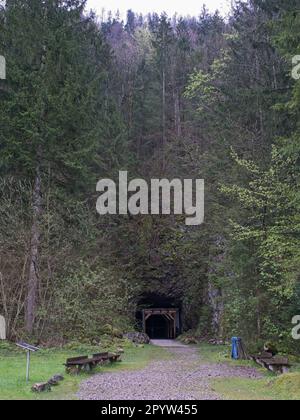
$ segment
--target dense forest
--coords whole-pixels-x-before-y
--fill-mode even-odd
[[[129,10],[125,21],[110,13],[102,18],[86,11],[84,0],[6,0],[6,6],[0,8],[0,53],[7,62],[7,79],[0,81],[0,313],[6,317],[9,338],[32,336],[48,344],[65,342],[74,338],[91,341],[104,333],[119,334],[139,327],[135,316],[139,308],[154,301],[171,304],[181,309],[184,332],[192,329],[197,336],[224,340],[239,334],[251,345],[274,339],[282,350],[297,351],[297,343],[291,336],[292,318],[300,313],[300,203],[299,186],[300,164],[300,74],[294,57],[300,54],[300,0],[251,0],[236,3],[229,17],[224,18],[218,13],[210,14],[204,7],[196,18],[150,14],[144,17]],[[205,179],[205,223],[200,226],[186,226],[182,216],[134,215],[99,216],[96,211],[96,182],[102,178],[117,179],[120,170],[128,171],[130,178]]]

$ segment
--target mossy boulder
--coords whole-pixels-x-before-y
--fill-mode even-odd
[[[180,341],[184,344],[190,345],[193,344],[197,344],[198,342],[196,338],[194,337],[185,337]]]
[[[136,332],[131,332],[124,334],[123,338],[127,339],[131,341],[136,344],[148,344],[150,343],[150,339],[148,335],[144,333]]]
[[[182,335],[178,337],[178,340],[184,344],[189,345],[194,344],[198,344],[198,340],[196,336],[194,331],[192,330],[191,330],[187,332],[182,334]]]

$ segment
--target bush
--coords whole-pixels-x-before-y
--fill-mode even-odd
[[[55,306],[49,327],[51,331],[61,331],[64,335],[66,341],[73,340],[92,343],[96,342],[100,342],[100,338],[105,334],[112,337],[122,337],[123,332],[128,328],[131,323],[130,315],[132,312],[130,309],[128,287],[125,282],[114,273],[107,269],[92,270],[86,265],[82,265],[79,269],[67,278],[62,281],[60,287],[58,287],[54,298]]]

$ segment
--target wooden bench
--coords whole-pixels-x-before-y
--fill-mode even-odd
[[[267,369],[273,372],[282,374],[284,373],[288,373],[291,366],[289,362],[288,358],[280,357],[273,357],[275,358],[267,359],[261,359],[261,361]]]
[[[249,356],[251,360],[256,361],[254,362],[260,363],[258,362],[262,359],[269,359],[273,358],[273,355],[271,353],[263,352],[258,355],[251,355]]]
[[[273,372],[282,374],[288,372],[291,366],[289,362],[288,358],[276,356],[275,357],[270,353],[264,352],[259,355],[256,355],[250,356],[250,359],[254,361],[263,367]]]
[[[107,352],[101,352],[103,353],[99,353],[93,354],[93,358],[106,359],[108,358],[109,353]]]
[[[88,371],[91,370],[92,366],[91,365],[91,359],[89,359],[87,355],[85,356],[81,356],[67,359],[66,363],[65,364],[67,373],[71,373],[75,374],[81,372],[79,371],[84,370]]]
[[[109,354],[109,359],[111,363],[116,362],[122,360],[120,359],[121,355],[120,354],[112,353]]]
[[[112,363],[113,362],[115,362],[119,360],[121,355],[119,354],[114,353],[110,353],[106,352],[108,353],[101,353],[95,354],[93,355],[93,359],[97,361],[102,362],[108,361]]]
[[[104,353],[99,353],[95,354],[90,358],[87,356],[83,356],[72,358],[67,359],[65,366],[68,373],[78,374],[80,371],[84,371],[89,372],[98,365],[108,362],[112,363],[118,361],[120,358],[120,354],[110,353],[106,352]]]

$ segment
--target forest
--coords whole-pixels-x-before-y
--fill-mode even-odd
[[[205,7],[194,17],[150,13],[147,17],[128,10],[126,20],[112,13],[102,17],[87,11],[85,0],[7,0],[5,6],[0,6],[0,55],[6,59],[6,78],[0,81],[0,314],[6,318],[8,339],[25,338],[49,345],[59,345],[75,339],[90,342],[105,334],[120,335],[141,327],[137,313],[142,307],[180,307],[183,332],[191,331],[198,338],[228,341],[233,335],[241,336],[250,347],[261,347],[266,340],[274,341],[281,351],[299,354],[299,344],[292,336],[292,318],[300,314],[300,124],[300,0],[260,0],[236,1],[229,17],[209,12]],[[96,183],[101,179],[118,179],[119,171],[128,171],[130,178],[153,179],[205,179],[205,220],[200,226],[186,226],[184,215],[98,215]]]

